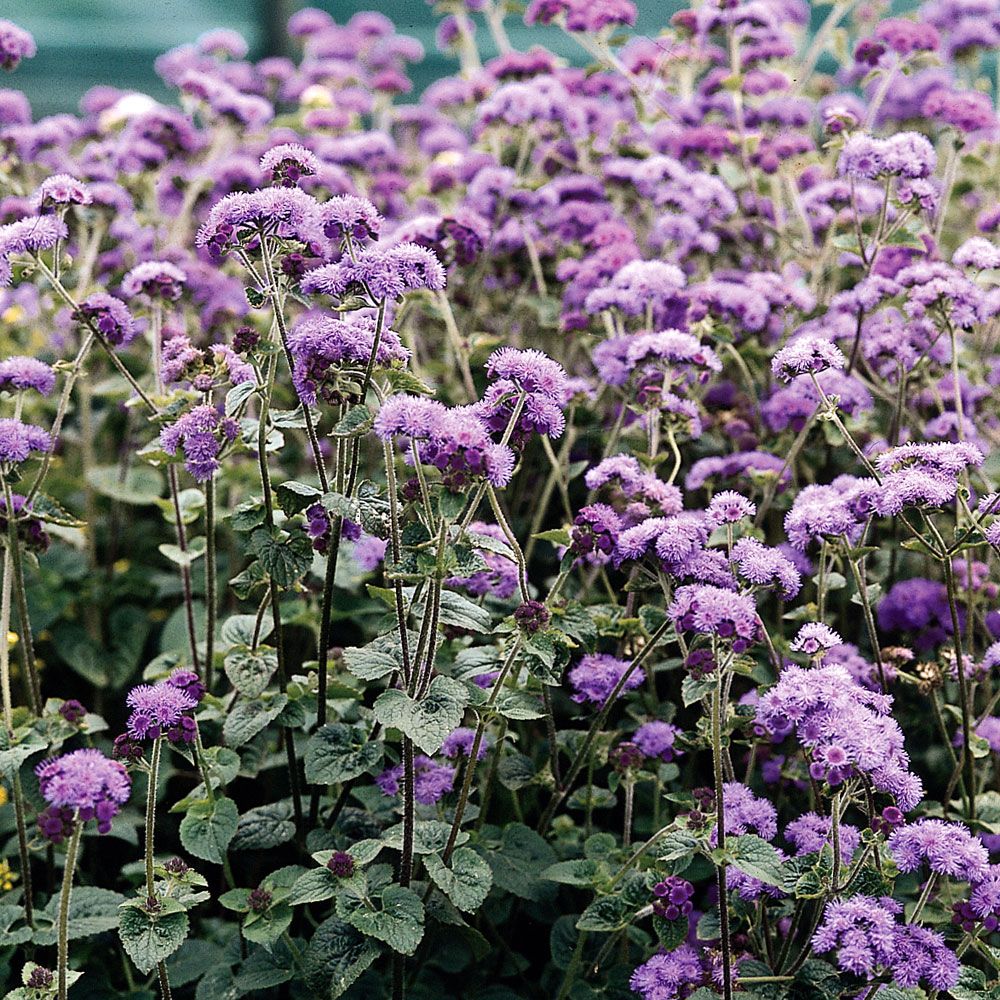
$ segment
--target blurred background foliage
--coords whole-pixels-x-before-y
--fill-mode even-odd
[[[155,57],[173,46],[194,41],[203,32],[219,26],[236,29],[248,40],[253,58],[279,54],[292,55],[284,29],[289,16],[304,5],[326,9],[342,24],[359,10],[377,9],[392,18],[400,32],[417,37],[427,53],[423,62],[412,68],[411,76],[418,91],[437,78],[455,71],[458,62],[436,50],[433,37],[439,17],[425,0],[317,0],[305,3],[294,0],[22,0],[21,5],[11,0],[0,4],[1,16],[10,17],[33,33],[38,45],[38,56],[22,64],[13,85],[27,93],[36,116],[75,111],[81,96],[93,85],[110,83],[167,100],[168,94],[152,68]],[[527,28],[517,14],[507,19],[508,32],[515,47],[525,49],[538,42],[574,61],[584,62],[584,55],[571,39],[552,29]],[[636,30],[655,35],[680,5],[671,0],[639,0],[640,19]],[[494,55],[488,33],[481,29],[477,36],[484,58]]]

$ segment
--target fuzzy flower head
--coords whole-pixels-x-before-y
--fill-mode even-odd
[[[901,809],[911,810],[923,796],[922,782],[910,770],[901,729],[891,715],[892,697],[859,685],[846,668],[838,664],[819,665],[806,668],[791,663],[784,669],[776,685],[761,696],[756,709],[756,728],[759,734],[780,740],[793,731],[811,756],[810,772],[815,781],[825,780],[834,788],[857,772],[867,775],[875,789],[893,795]]]
[[[505,435],[516,446],[522,446],[534,432],[553,438],[560,437],[565,427],[564,409],[566,402],[567,375],[560,365],[540,351],[502,348],[491,355],[485,366],[492,382],[474,408],[494,435]],[[518,419],[512,426],[515,413]]]
[[[111,821],[130,796],[131,781],[123,765],[106,757],[97,749],[85,748],[45,761],[36,767],[35,772],[38,777],[40,794],[54,810],[71,810],[84,822],[96,818],[99,834],[110,831]]]
[[[471,480],[484,478],[495,486],[506,486],[513,474],[514,456],[509,447],[493,442],[476,411],[466,407],[448,408],[436,400],[406,395],[395,395],[387,399],[380,411],[374,425],[376,435],[383,441],[395,439],[407,450],[410,459],[435,468],[440,472],[445,486],[453,491],[464,489]]]
[[[272,237],[299,248],[323,244],[324,240],[317,201],[298,188],[278,186],[247,192],[236,192],[226,195],[213,206],[204,225],[197,231],[196,246],[203,247],[213,261],[219,261],[238,248],[256,250],[264,237]]]
[[[607,654],[590,654],[585,657],[569,671],[568,678],[573,691],[572,699],[579,703],[603,704],[618,685],[629,670],[630,663]],[[641,669],[636,669],[630,673],[620,691],[619,696],[627,691],[635,689],[643,683],[645,675]]]
[[[34,39],[30,33],[8,20],[0,20],[0,65],[4,70],[11,71],[15,69],[22,59],[35,57],[37,51]]]
[[[745,537],[736,542],[732,550],[732,561],[739,576],[756,587],[773,587],[785,601],[796,596],[801,588],[801,575],[792,561],[778,549],[767,546],[752,537]]]
[[[284,143],[271,148],[264,153],[260,161],[260,167],[271,179],[274,184],[286,187],[296,187],[302,178],[312,176],[319,172],[320,164],[314,153],[301,145],[293,143]]]
[[[708,507],[708,515],[716,525],[735,524],[742,520],[752,518],[756,512],[756,505],[738,492],[730,490],[725,490],[713,496]]]
[[[0,288],[9,285],[12,279],[11,258],[25,254],[35,255],[53,248],[61,240],[67,237],[66,223],[59,216],[47,215],[30,218],[25,218],[0,227]]]
[[[106,341],[114,347],[125,347],[136,337],[137,331],[132,315],[125,303],[119,299],[104,292],[94,292],[79,302],[76,314],[82,321],[92,324]]]
[[[49,177],[36,189],[31,199],[32,206],[41,214],[53,213],[63,211],[73,205],[87,206],[93,202],[93,196],[86,184],[67,174],[57,174]]]
[[[44,396],[51,392],[55,384],[55,374],[50,366],[32,357],[16,356],[0,361],[0,390],[15,392],[33,390]]]
[[[199,482],[207,482],[221,468],[219,456],[224,446],[235,440],[239,429],[235,420],[223,417],[215,407],[209,404],[203,404],[194,408],[163,429],[160,435],[160,446],[170,454],[176,454],[179,448],[183,450],[185,466],[190,474]]]
[[[196,724],[190,714],[197,705],[197,700],[189,690],[168,680],[152,685],[140,685],[132,689],[125,700],[132,710],[127,723],[128,734],[135,740],[152,740],[165,736],[170,742],[189,744],[195,740]]]
[[[414,759],[414,795],[416,802],[425,805],[433,805],[452,789],[454,784],[456,769],[436,762],[431,758],[424,755],[417,755]],[[401,793],[404,766],[400,764],[384,771],[376,777],[375,782],[385,796],[396,796]]]
[[[773,374],[782,381],[789,382],[800,375],[815,374],[830,369],[843,369],[846,365],[846,359],[838,347],[829,340],[813,336],[801,336],[789,343],[775,354],[771,366]]]
[[[674,485],[665,483],[653,473],[643,469],[637,459],[630,455],[621,454],[604,459],[585,474],[584,481],[589,490],[604,490],[611,504],[631,527],[636,521],[631,512],[638,508],[643,512],[640,520],[652,514],[665,516],[679,513],[683,507],[683,498],[680,490]]]
[[[459,727],[451,732],[445,739],[441,749],[442,755],[450,760],[459,757],[468,759],[471,754],[475,739],[476,730],[469,727]],[[477,750],[476,760],[481,761],[486,757],[490,744],[489,738],[484,735]]]
[[[147,261],[137,265],[128,272],[122,280],[121,291],[125,297],[131,299],[144,296],[151,300],[161,300],[165,302],[173,302],[180,298],[185,283],[187,279],[185,274],[178,266],[166,261]]]
[[[319,398],[331,404],[343,401],[345,376],[353,375],[355,379],[365,370],[375,345],[376,322],[371,316],[347,313],[344,319],[321,315],[309,315],[300,320],[290,332],[288,342],[293,361],[293,382],[300,399],[308,405],[315,405]],[[406,363],[410,352],[403,347],[397,334],[390,329],[382,329],[374,359],[379,366],[388,367],[395,363]]]
[[[53,442],[48,432],[37,426],[24,423],[14,418],[2,418],[0,422],[0,462],[9,468],[27,461],[33,453],[45,453],[51,450]]]
[[[635,732],[631,740],[645,757],[670,762],[684,753],[676,745],[676,738],[682,731],[676,726],[660,720],[654,720],[643,724]]]
[[[940,507],[951,503],[957,495],[960,475],[966,468],[981,466],[986,458],[976,445],[965,442],[941,442],[928,444],[909,444],[894,448],[878,456],[876,466],[882,477],[881,489],[873,495],[872,506],[877,513],[883,516],[895,516],[908,507]]]
[[[629,980],[630,989],[645,1000],[679,1000],[690,995],[694,988],[702,983],[704,974],[698,952],[689,944],[684,943],[672,951],[655,954],[647,961],[635,969]]]
[[[321,294],[340,299],[356,295],[365,296],[372,305],[401,298],[406,292],[424,289],[439,291],[445,287],[446,279],[444,267],[434,252],[415,243],[402,242],[388,247],[370,246],[361,249],[353,258],[346,257],[337,262],[321,266],[309,272],[301,283],[302,290],[308,294]]]
[[[839,634],[821,622],[810,622],[802,625],[790,646],[793,651],[805,653],[811,657],[820,658],[829,650],[843,643],[843,640]]]
[[[597,503],[583,507],[575,517],[571,531],[571,543],[570,548],[573,553],[591,562],[608,562],[616,548],[621,528],[621,519],[614,509],[606,504]]]
[[[741,652],[758,639],[759,631],[757,610],[752,597],[738,594],[726,589],[708,585],[685,585],[677,589],[668,612],[678,630],[712,636],[732,642],[735,650]]]
[[[320,217],[324,235],[331,240],[360,243],[377,239],[381,230],[383,219],[374,205],[367,199],[353,195],[344,194],[332,197],[320,207]]]
[[[975,836],[962,824],[936,819],[922,819],[896,830],[889,838],[889,850],[899,869],[904,872],[913,872],[925,864],[931,872],[964,881],[977,882],[984,878],[988,870],[989,855],[981,840]]]

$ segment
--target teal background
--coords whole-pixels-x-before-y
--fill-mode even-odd
[[[176,45],[193,41],[203,32],[220,25],[240,31],[250,44],[253,57],[282,52],[287,44],[283,28],[288,16],[302,6],[323,7],[341,24],[359,10],[377,9],[392,18],[400,32],[419,38],[425,49],[425,60],[410,72],[418,90],[437,78],[454,71],[458,63],[434,49],[434,32],[439,19],[425,0],[392,0],[381,5],[374,0],[312,0],[311,4],[288,0],[22,0],[20,7],[9,0],[0,4],[0,17],[8,17],[32,32],[38,45],[38,56],[23,63],[13,75],[0,79],[0,85],[21,89],[29,96],[36,116],[76,110],[80,96],[96,84],[112,84],[121,88],[140,90],[162,99],[169,97],[153,70],[155,56]],[[586,58],[576,44],[556,28],[527,28],[518,16],[509,16],[505,23],[514,46],[524,49],[536,42],[576,62]],[[678,0],[640,0],[638,32],[656,34],[681,4]],[[485,57],[494,55],[486,27],[480,23],[476,37]]]

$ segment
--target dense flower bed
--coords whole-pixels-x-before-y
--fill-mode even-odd
[[[0,972],[9,1000],[75,997],[414,997],[698,1000],[995,999],[1000,961],[1000,667],[998,406],[1000,375],[1000,127],[991,97],[1000,18],[990,5],[929,0],[909,19],[839,0],[812,34],[802,0],[711,0],[675,15],[656,38],[630,37],[630,0],[531,0],[524,18],[574,38],[592,64],[572,69],[544,49],[512,50],[500,1],[446,2],[438,39],[462,67],[411,102],[406,68],[421,50],[379,13],[340,24],[310,8],[288,24],[302,57],[248,62],[242,38],[220,29],[157,60],[175,106],[106,86],[87,93],[79,113],[34,121],[23,94],[0,90],[0,637],[0,834]],[[9,70],[36,51],[25,31],[0,21],[0,65]],[[474,31],[490,32],[500,56],[480,64]]]

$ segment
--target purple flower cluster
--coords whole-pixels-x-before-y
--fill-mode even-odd
[[[203,404],[192,409],[160,432],[160,445],[167,453],[175,455],[179,448],[183,451],[185,466],[190,474],[201,483],[210,480],[220,467],[219,455],[225,445],[232,442],[240,430],[235,420],[222,416],[216,408],[209,404]]]
[[[628,673],[630,666],[629,662],[607,654],[587,654],[568,673],[568,681],[573,690],[572,699],[579,703],[589,703],[595,705],[602,705],[628,672],[627,678],[621,689],[621,694],[640,687],[646,676],[640,667]]]
[[[85,748],[46,761],[36,767],[40,793],[51,808],[39,818],[39,826],[45,836],[57,843],[64,837],[67,814],[71,823],[74,817],[84,822],[95,818],[99,833],[108,833],[111,823],[131,794],[131,781],[123,765],[104,756],[98,749]]]

